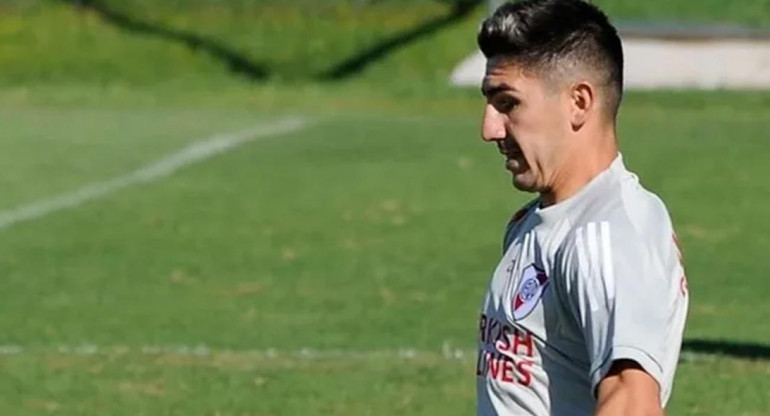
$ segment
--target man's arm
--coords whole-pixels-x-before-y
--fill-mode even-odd
[[[597,401],[596,416],[660,416],[664,415],[660,401],[660,394],[659,387],[655,379],[642,369],[639,364],[631,360],[616,360],[610,370],[597,387]]]

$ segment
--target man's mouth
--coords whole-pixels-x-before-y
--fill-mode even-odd
[[[505,155],[508,159],[522,156],[521,149],[517,146],[513,140],[507,139],[503,141],[498,141],[497,144],[499,150],[501,154]]]
[[[505,165],[506,169],[513,173],[521,173],[527,169],[527,163],[522,151],[512,140],[506,140],[498,142],[497,143],[499,150],[506,158]]]

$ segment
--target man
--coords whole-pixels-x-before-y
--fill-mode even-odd
[[[670,219],[662,200],[640,186],[637,177],[626,169],[617,147],[615,122],[622,94],[623,55],[620,39],[604,14],[597,7],[579,0],[529,0],[503,5],[482,24],[477,40],[488,61],[482,91],[487,100],[483,121],[483,140],[497,143],[517,189],[540,194],[513,217],[505,233],[503,257],[495,270],[483,303],[479,326],[479,353],[477,365],[478,415],[660,415],[670,394],[684,327],[688,301],[685,276]]]

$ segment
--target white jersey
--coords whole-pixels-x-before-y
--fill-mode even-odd
[[[483,302],[479,326],[479,351],[476,371],[479,415],[577,416],[594,414],[596,389],[615,359],[630,359],[641,365],[659,384],[662,404],[668,401],[680,349],[688,302],[687,287],[680,254],[667,210],[661,200],[640,185],[636,176],[626,170],[619,155],[611,166],[569,199],[545,208],[539,207],[539,200],[534,201],[514,216],[506,232],[503,256],[495,271]]]

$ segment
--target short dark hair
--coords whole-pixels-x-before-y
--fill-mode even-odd
[[[622,96],[623,82],[623,55],[621,42],[616,30],[607,17],[599,8],[583,0],[526,0],[505,3],[483,22],[477,37],[478,45],[487,59],[498,57],[512,60],[526,69],[553,70],[566,61],[578,63],[598,72],[606,92],[605,102],[612,119],[616,117]]]

